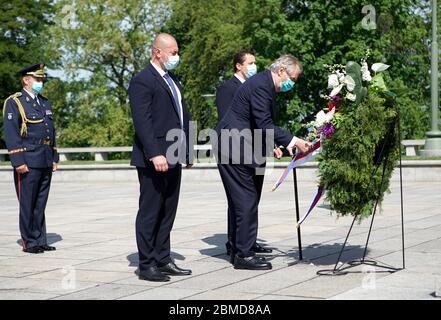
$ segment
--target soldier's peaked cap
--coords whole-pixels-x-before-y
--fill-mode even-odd
[[[17,74],[23,77],[27,75],[31,75],[32,76],[41,78],[45,78],[44,67],[45,66],[43,63],[39,63],[25,68],[18,71],[17,70]]]

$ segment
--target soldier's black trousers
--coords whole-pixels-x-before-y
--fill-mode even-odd
[[[137,168],[140,187],[139,209],[136,220],[136,235],[139,257],[139,268],[141,272],[152,266],[157,265],[161,266],[171,262],[170,251],[170,234],[175,219],[179,197],[182,167],[179,165],[170,169],[166,172],[156,172],[153,166],[146,168]]]
[[[29,168],[29,172],[24,174],[18,174],[14,169],[14,179],[18,200],[19,198],[19,224],[23,248],[25,249],[37,246],[47,245],[46,227],[45,220],[45,210],[49,194],[52,175],[52,168]]]

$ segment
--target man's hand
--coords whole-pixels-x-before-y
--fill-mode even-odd
[[[283,151],[279,148],[278,147],[274,149],[274,155],[276,159],[281,159],[283,155]]]
[[[150,160],[152,161],[156,171],[159,172],[167,172],[168,170],[168,165],[167,161],[165,157],[161,155],[154,157]]]
[[[25,163],[24,165],[22,165],[18,167],[15,168],[17,169],[15,169],[18,174],[24,174],[30,171],[29,170],[29,169]]]
[[[53,162],[52,167],[52,172],[56,172],[58,168],[58,167],[57,163]]]
[[[311,151],[311,147],[312,147],[311,143],[301,139],[297,139],[295,146],[302,152],[306,154],[309,154]],[[295,156],[293,148],[287,148],[291,157],[293,157]]]
[[[311,143],[308,142],[304,140],[300,139],[298,139],[295,144],[296,147],[302,152],[308,154],[311,150]]]

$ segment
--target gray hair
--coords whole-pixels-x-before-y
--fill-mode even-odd
[[[273,72],[278,72],[281,68],[285,68],[286,69],[288,73],[290,73],[294,72],[294,67],[298,67],[300,71],[300,73],[304,71],[301,65],[299,60],[295,57],[289,54],[285,54],[280,57],[271,64],[270,69]]]

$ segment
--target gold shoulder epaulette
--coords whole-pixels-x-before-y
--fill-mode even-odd
[[[35,124],[36,123],[40,123],[44,121],[43,119],[39,120],[31,120],[27,119],[24,108],[19,99],[18,99],[22,94],[21,92],[17,92],[6,99],[5,104],[4,102],[3,117],[4,117],[5,110],[6,108],[6,104],[9,99],[12,98],[16,104],[22,119],[20,134],[23,137],[27,135],[27,123]]]
[[[3,107],[3,116],[4,118],[6,107],[6,103],[7,105],[8,100],[12,98],[12,99],[20,97],[22,94],[22,92],[17,92],[13,94],[9,96],[9,97],[5,99]]]

